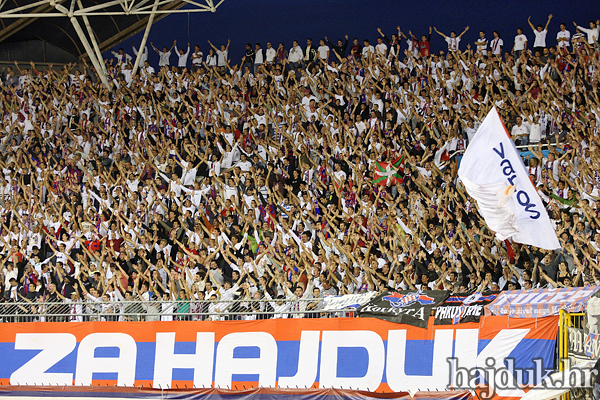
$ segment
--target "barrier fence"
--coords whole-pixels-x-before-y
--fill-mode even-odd
[[[557,366],[559,371],[565,371],[566,367],[564,362],[568,360],[569,364],[573,365],[578,362],[571,358],[575,355],[569,351],[572,344],[572,338],[569,337],[570,328],[575,328],[583,331],[585,324],[585,313],[569,313],[561,309],[559,320],[558,342],[557,351]],[[594,398],[592,388],[575,388],[560,396],[560,400],[590,399]]]
[[[584,329],[584,319],[585,313],[569,313],[561,309],[559,319],[559,335],[558,340],[557,363],[560,371],[564,371],[564,365],[558,361],[561,359],[569,359],[569,343],[568,328],[573,327],[579,329]]]
[[[192,320],[197,321],[210,320],[214,321],[227,320],[249,320],[279,318],[317,318],[354,317],[354,308],[336,309],[324,309],[322,304],[324,299],[299,299],[295,300],[281,299],[270,300],[265,298],[253,300],[205,300],[201,301],[191,300],[167,301],[112,301],[42,302],[10,302],[0,303],[0,322],[74,322],[97,321],[153,321]]]

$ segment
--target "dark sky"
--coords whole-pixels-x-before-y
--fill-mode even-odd
[[[548,14],[552,13],[554,17],[550,23],[547,44],[554,45],[560,22],[565,22],[569,31],[574,32],[573,20],[587,27],[590,20],[600,19],[600,1],[549,0],[543,1],[495,0],[437,1],[420,0],[406,1],[394,1],[348,0],[344,1],[286,0],[226,0],[215,12],[173,14],[162,19],[153,26],[149,38],[156,46],[171,45],[174,39],[184,46],[188,41],[193,45],[198,43],[206,56],[209,48],[208,39],[218,46],[231,38],[230,59],[239,64],[246,42],[260,42],[264,48],[267,41],[271,41],[275,47],[282,41],[288,49],[295,38],[304,46],[308,37],[316,41],[324,36],[334,41],[347,34],[352,38],[375,40],[378,35],[376,28],[380,27],[387,35],[393,33],[399,24],[404,32],[410,30],[419,37],[427,32],[431,24],[447,35],[453,29],[459,33],[469,24],[470,29],[463,38],[461,50],[466,49],[466,42],[474,43],[481,29],[485,30],[489,39],[493,30],[499,30],[506,46],[511,48],[517,27],[522,27],[532,46],[534,38],[526,19],[531,15],[534,25],[546,23]],[[432,51],[446,50],[447,46],[441,37],[434,32],[432,36]],[[143,32],[121,44],[131,54],[131,40],[140,43]],[[158,66],[158,55],[151,51],[150,59],[151,65]],[[177,64],[173,54],[171,64]],[[104,57],[111,57],[109,52]]]

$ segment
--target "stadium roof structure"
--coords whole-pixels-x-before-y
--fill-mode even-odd
[[[0,49],[0,59],[23,61],[45,61],[29,58],[22,60],[17,60],[19,54],[43,54],[44,49],[40,49],[40,44],[56,51],[61,52],[74,60],[89,58],[102,82],[108,87],[106,69],[101,54],[126,39],[145,29],[140,48],[144,48],[152,24],[161,18],[172,13],[207,12],[214,12],[225,0],[220,0],[216,3],[210,0],[31,0],[0,0],[0,47],[5,44],[33,43],[32,49],[15,51],[13,57],[6,56],[7,51]],[[134,67],[134,73],[139,65],[140,51]]]

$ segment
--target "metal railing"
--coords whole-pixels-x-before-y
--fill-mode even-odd
[[[559,325],[556,363],[559,371],[565,371],[565,365],[562,360],[569,360],[569,336],[568,329],[572,327],[583,330],[585,325],[585,313],[569,313],[561,309],[559,316]],[[590,399],[594,398],[592,389],[588,388],[574,388],[559,397],[559,400],[568,400],[589,398]]]
[[[323,310],[323,299],[264,299],[220,300],[135,301],[81,301],[71,302],[67,301],[55,302],[0,302],[0,322],[6,323],[17,322],[73,322],[96,321],[198,321],[249,320],[279,318],[317,318],[354,317],[354,309]]]

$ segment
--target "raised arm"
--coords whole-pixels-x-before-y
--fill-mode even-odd
[[[439,31],[438,31],[436,27],[433,27],[434,31],[445,39],[447,36]]]
[[[547,22],[545,26],[544,30],[547,30],[550,22],[553,16],[552,14],[549,14]]]
[[[216,51],[214,52],[218,51],[217,47],[212,44],[210,40],[207,41],[211,47]]]
[[[541,267],[541,266],[538,265],[538,270],[540,274],[540,277],[544,279],[547,283],[551,284],[554,288],[558,288],[560,286],[546,274]]]
[[[527,22],[528,20],[528,23],[533,32],[537,31],[536,30],[534,26],[531,21],[531,16],[529,16]]]

